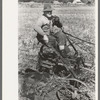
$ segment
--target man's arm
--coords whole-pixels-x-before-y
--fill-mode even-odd
[[[41,18],[39,19],[38,20],[34,28],[35,31],[39,34],[43,36],[45,35],[45,34],[41,27],[42,27],[43,23]]]
[[[35,31],[39,34],[43,36],[43,40],[46,42],[50,41],[49,40],[47,36],[44,31],[43,31],[41,27],[42,27],[43,23],[42,18],[40,18],[37,22],[34,28]]]
[[[53,21],[52,19],[53,25],[54,26],[55,24],[58,28],[62,28],[63,26],[61,22],[59,17],[57,16],[53,16]]]
[[[41,35],[44,36],[45,34],[41,28],[40,26],[36,25],[35,24],[34,30]]]

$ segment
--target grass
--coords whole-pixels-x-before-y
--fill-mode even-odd
[[[35,5],[31,3],[22,3],[20,4],[19,5],[19,19],[18,25],[19,23],[18,31],[19,29],[18,37],[19,41],[18,45],[19,55],[19,70],[24,70],[26,68],[30,67],[35,68],[36,66],[37,61],[37,57],[40,45],[37,44],[38,42],[36,38],[36,34],[37,34],[34,30],[34,26],[37,20],[42,14],[42,10],[43,4]],[[61,7],[55,7],[55,11],[54,9],[53,14],[59,16],[64,26],[66,32],[67,32],[75,36],[90,42],[94,43],[95,41],[95,14],[93,5],[92,7],[85,6],[79,7],[71,7],[63,6]],[[95,51],[93,46],[86,45],[86,43],[81,43],[80,45],[82,49],[79,49],[76,44],[76,48],[80,51],[78,52],[82,52],[87,61],[93,62],[94,61],[94,57],[93,56]],[[75,39],[72,39],[78,43],[79,41]],[[82,50],[85,49],[85,51]],[[90,54],[92,53],[93,55]]]

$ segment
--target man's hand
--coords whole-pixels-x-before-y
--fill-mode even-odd
[[[64,27],[61,28],[64,33]]]
[[[43,39],[47,44],[49,41],[49,40],[46,34],[45,36],[44,34]]]

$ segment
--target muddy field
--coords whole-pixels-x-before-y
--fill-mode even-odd
[[[37,61],[37,57],[39,49],[41,44],[38,44],[38,42],[36,38],[36,33],[34,30],[34,26],[37,20],[42,13],[43,6],[42,4],[38,5],[27,3],[23,3],[19,4],[19,10],[18,15],[19,19],[18,23],[19,25],[18,32],[18,58],[19,64],[18,62],[19,70],[19,71],[23,71],[27,68],[30,68],[35,69],[36,67]],[[63,23],[65,31],[75,36],[85,40],[86,41],[90,42],[95,43],[95,11],[93,6],[82,6],[74,7],[60,6],[55,6],[55,8],[53,12],[53,14],[59,16],[61,20]],[[85,58],[87,63],[90,63],[94,66],[90,68],[93,70],[95,69],[94,60],[95,56],[94,51],[95,53],[94,46],[86,43],[80,42],[80,41],[73,38],[72,38],[76,43],[75,45],[78,51],[78,52],[83,54]],[[95,100],[95,98],[94,93],[95,93],[94,89],[94,85],[90,83],[87,83],[91,91],[89,91],[89,93],[92,99],[90,99],[91,100]],[[23,91],[21,88],[21,86],[23,82],[23,79],[20,75],[19,77],[19,93]],[[34,99],[30,99],[24,96],[19,95],[19,100],[36,100]],[[59,100],[54,96],[53,99],[44,99],[47,100]],[[53,93],[52,91],[50,95],[53,95]],[[68,100],[66,99],[60,99],[63,100]],[[83,99],[85,100],[89,100],[89,99]],[[42,100],[40,99],[35,99],[38,100]],[[72,99],[75,100],[77,99]],[[92,77],[93,79],[93,76]]]

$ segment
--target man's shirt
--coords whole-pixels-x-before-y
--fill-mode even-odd
[[[50,35],[50,33],[53,33],[54,34],[62,30],[60,29],[62,28],[56,27],[59,25],[53,25],[52,20],[50,20],[46,17],[43,15],[38,19],[38,20],[36,24],[37,25],[41,27],[42,29],[46,34],[46,35]]]

